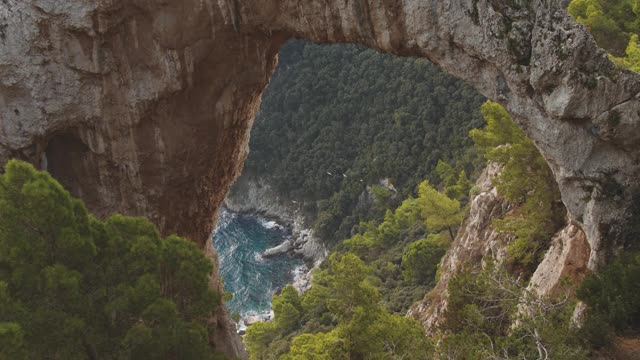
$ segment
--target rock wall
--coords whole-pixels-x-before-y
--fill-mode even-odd
[[[425,57],[475,87],[480,93],[504,105],[535,143],[552,168],[573,223],[585,233],[590,249],[589,268],[596,269],[618,243],[640,172],[640,76],[614,67],[583,27],[575,23],[565,12],[566,1],[542,0],[307,0],[3,0],[0,4],[0,163],[12,157],[25,159],[46,169],[84,200],[92,211],[102,216],[115,211],[149,217],[166,233],[178,233],[204,244],[209,236],[219,207],[246,159],[249,131],[263,91],[274,68],[279,46],[291,36],[322,42],[354,42],[397,55]]]

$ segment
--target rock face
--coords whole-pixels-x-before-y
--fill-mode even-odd
[[[513,239],[506,235],[493,230],[492,221],[503,217],[513,210],[512,206],[500,195],[492,182],[501,169],[495,164],[489,164],[475,184],[481,191],[471,199],[469,213],[461,226],[453,243],[443,258],[439,272],[440,278],[434,289],[421,301],[413,305],[408,314],[421,322],[428,334],[433,335],[437,332],[437,328],[445,319],[445,314],[448,304],[448,285],[450,280],[464,268],[478,271],[489,259],[498,267],[507,259],[507,248]],[[557,232],[551,241],[551,245],[529,281],[528,289],[540,296],[549,296],[558,294],[563,288],[564,281],[568,279],[575,284],[579,283],[589,271],[588,266],[590,250],[585,233],[577,226],[570,222],[565,227]]]
[[[590,249],[584,233],[581,229],[572,224],[568,224],[565,228],[558,232],[552,241],[551,247],[547,252],[543,260],[538,266],[530,281],[529,287],[537,294],[541,296],[546,296],[555,295],[562,283],[563,279],[570,279],[574,284],[580,282],[588,272],[587,266],[590,253]]]
[[[499,263],[505,258],[507,245],[511,239],[493,230],[491,224],[493,219],[501,218],[508,212],[509,204],[503,197],[499,195],[492,181],[499,173],[500,167],[495,164],[490,164],[483,172],[476,184],[480,191],[470,202],[470,208],[469,213],[460,228],[454,241],[444,257],[439,270],[440,277],[434,289],[426,296],[424,300],[413,305],[408,314],[421,322],[428,334],[433,335],[443,319],[448,303],[448,296],[447,291],[449,280],[465,267],[472,266],[480,267],[485,259],[491,258]]]
[[[581,25],[574,23],[564,9],[565,1],[433,0],[342,0],[310,1],[274,0],[3,0],[0,4],[0,163],[12,157],[25,159],[50,171],[100,216],[116,211],[149,217],[166,233],[178,233],[205,244],[219,207],[246,159],[249,131],[263,91],[274,68],[279,46],[291,36],[322,42],[354,42],[396,55],[425,57],[453,75],[469,82],[482,94],[504,105],[535,143],[552,168],[573,223],[584,232],[590,248],[589,267],[595,269],[618,243],[640,170],[640,76],[615,68]]]

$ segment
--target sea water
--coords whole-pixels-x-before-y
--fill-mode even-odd
[[[303,265],[302,260],[286,255],[280,255],[263,259],[262,254],[266,249],[279,245],[290,236],[287,230],[275,222],[257,216],[238,214],[222,208],[213,237],[213,242],[218,255],[221,275],[224,281],[225,290],[233,293],[233,298],[226,303],[231,313],[239,313],[243,319],[254,316],[268,317],[271,307],[271,299],[276,290],[285,286],[293,281],[294,275]]]

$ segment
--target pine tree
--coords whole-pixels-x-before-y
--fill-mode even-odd
[[[418,189],[419,193],[418,201],[421,205],[425,220],[426,225],[429,231],[436,233],[446,229],[451,239],[455,238],[454,230],[459,226],[462,221],[464,214],[460,207],[458,200],[452,199],[430,186],[428,181],[425,181],[420,184]]]
[[[213,359],[215,355],[209,344],[208,320],[220,303],[220,296],[208,288],[208,278],[213,266],[195,244],[175,236],[161,238],[156,228],[148,220],[115,215],[103,222],[92,217],[80,201],[71,197],[49,174],[37,171],[29,164],[10,160],[0,181],[0,357],[14,359],[82,359],[91,358],[114,359],[157,359],[180,353],[182,359]]]

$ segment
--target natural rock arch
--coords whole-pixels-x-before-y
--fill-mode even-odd
[[[589,266],[596,267],[619,234],[640,170],[640,77],[614,67],[583,28],[566,15],[565,1],[543,0],[216,0],[3,0],[0,4],[0,163],[13,156],[44,165],[51,140],[70,132],[83,143],[80,163],[63,170],[76,179],[72,191],[92,199],[92,210],[102,215],[116,211],[149,216],[166,233],[175,232],[205,243],[222,199],[240,171],[248,150],[249,131],[263,91],[274,68],[279,46],[293,36],[320,42],[354,42],[397,55],[425,57],[448,72],[472,84],[480,93],[504,105],[537,145],[554,172],[572,221],[584,230],[592,249]],[[58,150],[51,166],[63,163]],[[53,173],[64,169],[50,168]]]

